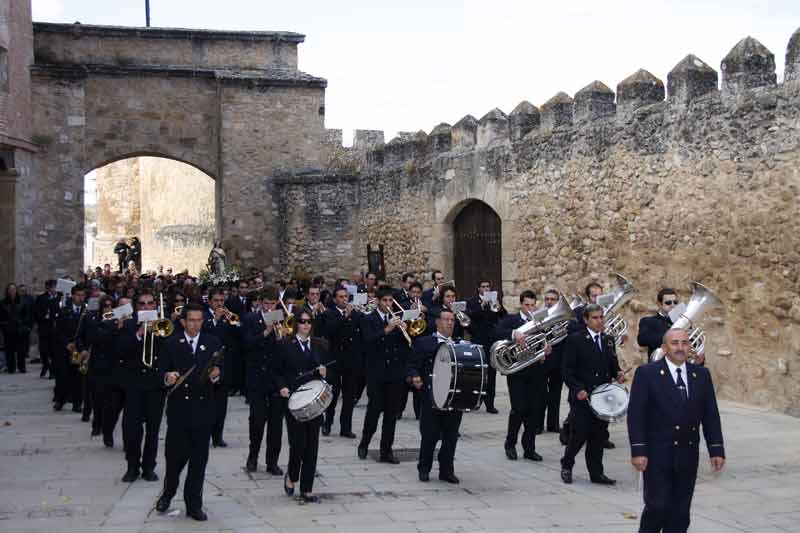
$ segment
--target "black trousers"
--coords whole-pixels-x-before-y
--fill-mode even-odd
[[[383,414],[380,445],[380,454],[384,455],[390,452],[393,444],[396,424],[396,415],[399,411],[401,396],[407,390],[404,382],[391,383],[373,382],[367,382],[367,389],[368,402],[361,442],[361,446],[368,447],[373,435],[377,431],[378,419]]]
[[[216,384],[214,388],[215,414],[215,418],[211,434],[213,443],[217,443],[223,440],[223,436],[224,424],[227,412],[228,405],[229,387],[225,384]]]
[[[83,394],[83,383],[78,369],[78,365],[71,364],[70,355],[64,350],[57,351],[52,362],[55,373],[55,402],[60,403],[72,402],[73,409],[80,409],[82,406]]]
[[[541,376],[530,378],[526,376],[507,376],[511,405],[508,421],[508,429],[505,444],[505,448],[512,448],[516,446],[519,430],[524,424],[524,429],[522,437],[522,447],[525,452],[535,452],[535,442],[537,427],[537,417],[541,411],[544,400],[544,381]]]
[[[673,464],[659,464],[655,462],[649,462],[647,468],[643,474],[644,482],[644,498],[645,504],[640,523],[639,533],[685,533],[688,529],[690,522],[690,510],[697,474],[697,457],[688,464],[680,468]]]
[[[94,387],[90,380],[89,375],[84,375],[78,372],[78,378],[80,383],[82,394],[82,414],[84,421],[91,417],[94,405]]]
[[[3,333],[5,348],[7,373],[15,373],[18,367],[21,372],[26,372],[26,347],[25,336],[15,330],[9,329],[5,329]]]
[[[170,424],[168,421],[165,445],[166,475],[164,481],[163,496],[171,499],[176,494],[179,483],[180,474],[188,462],[188,470],[184,484],[184,500],[187,510],[200,510],[202,506],[202,491],[209,454],[209,441],[211,433],[211,427],[207,425],[198,427],[185,426],[179,423]]]
[[[323,425],[329,428],[332,426],[335,416],[335,410],[342,387],[342,379],[341,374],[338,370],[328,366],[326,378],[324,379],[332,386],[332,400],[324,415]]]
[[[538,428],[542,429],[546,428],[549,431],[557,431],[560,425],[560,405],[563,382],[560,370],[559,368],[552,368],[547,371],[545,375],[545,391],[541,412],[537,419]]]
[[[56,347],[55,336],[49,333],[43,334],[39,330],[38,337],[38,347],[42,366],[40,374],[41,376],[45,376],[49,372],[53,372],[53,362],[56,352]]]
[[[313,485],[318,455],[319,441],[319,431],[324,417],[320,416],[306,422],[298,422],[287,410],[286,421],[290,450],[289,454],[288,473],[289,480],[295,483],[299,480],[301,493],[305,494],[313,492]]]
[[[429,392],[421,392],[420,419],[420,426],[421,442],[417,468],[421,472],[429,473],[433,464],[433,456],[437,442],[441,441],[441,446],[438,454],[439,470],[440,475],[454,474],[454,459],[459,430],[463,413],[459,411],[440,410],[433,407]]]
[[[256,459],[258,458],[266,425],[266,450],[265,461],[268,467],[278,465],[281,448],[284,415],[287,410],[287,400],[277,395],[271,396],[261,392],[249,392],[248,399],[250,412],[249,417],[249,432],[250,436],[249,457]]]
[[[486,376],[485,391],[485,395],[483,401],[486,408],[492,408],[494,407],[496,392],[496,385],[497,371],[490,365],[488,360],[491,347],[491,343],[483,345],[485,357],[487,358]]]
[[[352,432],[352,422],[353,412],[355,405],[362,394],[366,384],[366,380],[363,371],[355,369],[343,369],[341,372],[341,384],[342,406],[340,412],[340,433]]]
[[[154,470],[156,466],[156,459],[158,443],[158,436],[164,408],[165,393],[160,389],[146,389],[138,387],[128,387],[125,392],[125,404],[123,420],[123,439],[128,469],[141,469],[145,472]],[[141,447],[144,436],[144,448]]]
[[[125,389],[122,387],[111,382],[110,378],[102,377],[96,377],[94,380],[94,387],[93,394],[94,404],[93,429],[99,428],[107,439],[113,438],[113,433],[124,405],[125,399]]]
[[[411,393],[412,399],[412,406],[415,414],[415,418],[420,419],[421,397],[420,393],[417,389],[410,385],[406,385],[406,391],[402,394],[401,399],[401,403],[400,408],[398,412],[398,416],[402,414],[406,409],[408,397],[409,393]]]
[[[585,457],[588,470],[591,478],[601,476],[604,472],[602,461],[604,449],[603,445],[609,436],[608,429],[608,422],[598,419],[591,411],[587,401],[571,401],[570,430],[568,443],[561,461],[562,468],[571,470],[575,462],[575,458],[582,447],[586,444]]]

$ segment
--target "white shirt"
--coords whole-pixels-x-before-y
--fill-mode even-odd
[[[296,334],[296,338],[300,343],[301,345],[301,349],[305,352],[306,350],[310,350],[310,337],[304,340],[301,336],[297,335]]]
[[[679,367],[681,370],[681,376],[684,383],[686,387],[687,399],[689,396],[689,392],[687,370],[685,362],[679,366],[677,366],[665,357],[665,361],[666,361],[673,380],[677,387],[677,373],[676,371]]]
[[[391,316],[389,313],[383,314],[385,313],[381,312],[379,308],[376,308],[376,311],[380,317],[382,322],[386,322],[387,319],[391,321]]]
[[[530,319],[530,318],[524,311],[520,311],[520,316],[523,321],[523,322],[527,323]]]
[[[440,343],[442,342],[453,343],[453,341],[452,337],[448,337],[443,335],[437,331],[435,334],[437,338],[437,339]]]
[[[592,341],[594,345],[599,347],[598,342],[598,338],[603,333],[599,332],[595,332],[592,330],[587,328],[587,330],[591,336],[592,337]]]
[[[198,347],[199,335],[199,334],[194,337],[190,337],[184,330],[184,335],[189,345],[192,349],[193,354],[195,353]]]

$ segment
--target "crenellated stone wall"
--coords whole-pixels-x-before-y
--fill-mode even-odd
[[[695,279],[716,290],[725,308],[707,313],[703,320],[708,337],[708,361],[722,396],[800,414],[800,351],[800,221],[796,216],[800,183],[800,49],[796,33],[787,48],[786,81],[776,84],[774,56],[752,37],[741,40],[721,62],[721,76],[700,59],[689,54],[667,75],[667,99],[663,82],[646,70],[638,70],[617,85],[616,93],[600,81],[593,81],[573,96],[560,92],[539,108],[524,101],[508,115],[494,108],[479,120],[467,115],[451,127],[441,123],[428,134],[402,135],[363,153],[357,208],[351,211],[358,251],[383,243],[390,280],[406,270],[427,272],[436,267],[453,273],[453,221],[460,210],[474,200],[486,201],[502,219],[502,284],[511,308],[520,290],[555,286],[568,293],[577,292],[592,278],[607,282],[609,272],[622,272],[640,291],[624,311],[635,340],[638,318],[655,310],[655,293],[663,286],[677,287],[688,300],[687,282]],[[633,342],[622,350],[626,366],[637,364],[643,357]],[[282,218],[292,218],[292,206],[286,205]],[[317,247],[335,246],[335,240],[314,243]],[[296,190],[302,182],[282,185]],[[294,252],[284,248],[291,263]]]

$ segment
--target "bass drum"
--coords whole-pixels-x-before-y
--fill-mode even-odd
[[[450,410],[469,411],[479,409],[483,399],[486,380],[486,364],[483,346],[467,343],[454,344],[445,342],[440,344],[435,358],[431,380],[431,389],[434,407],[441,410]]]
[[[325,380],[312,380],[302,385],[290,395],[288,402],[288,408],[293,417],[300,422],[305,422],[311,420],[323,414],[332,401],[333,395],[331,386]]]
[[[589,399],[590,407],[595,416],[601,420],[609,422],[616,422],[622,419],[627,413],[629,401],[629,395],[627,389],[621,385],[614,383],[608,383],[597,386],[593,389]]]

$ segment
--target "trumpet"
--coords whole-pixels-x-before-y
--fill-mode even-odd
[[[240,324],[240,319],[239,315],[229,310],[225,307],[223,307],[223,312],[227,321],[230,323],[228,324],[235,326]]]
[[[456,319],[463,328],[468,328],[471,324],[471,319],[467,314],[460,310],[456,309],[451,305],[446,305],[445,307],[450,309],[455,315]]]
[[[174,307],[173,312],[178,314],[181,315],[184,307],[183,305],[179,305]]]
[[[85,357],[81,357],[79,365],[79,371],[81,375],[87,375],[89,371],[89,361],[91,357],[91,351],[88,351]]]

